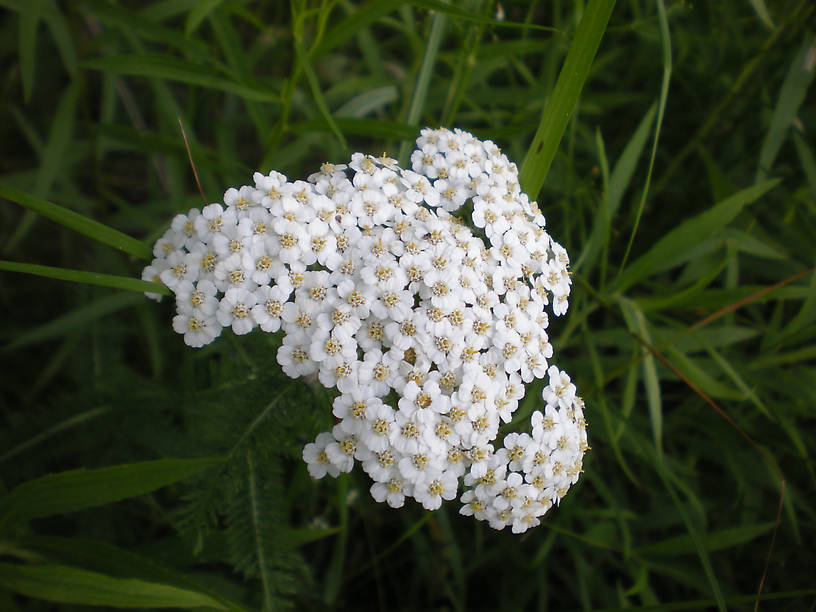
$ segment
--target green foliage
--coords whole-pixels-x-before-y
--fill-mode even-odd
[[[563,2],[397,0],[257,2],[0,0],[0,119],[0,360],[0,608],[9,610],[84,609],[89,605],[226,609],[744,609],[813,607],[815,445],[816,360],[816,188],[813,23],[816,5],[807,0],[696,3],[658,0]],[[551,323],[552,341],[586,402],[591,447],[580,484],[523,539],[458,516],[455,502],[429,514],[414,505],[396,511],[372,502],[364,474],[312,482],[300,458],[303,445],[332,426],[331,395],[315,381],[286,379],[274,360],[280,338],[256,332],[238,339],[228,332],[202,351],[189,349],[171,329],[172,305],[146,301],[140,272],[152,244],[177,213],[201,205],[178,123],[182,122],[207,201],[273,167],[296,179],[358,150],[404,157],[421,125],[460,127],[495,142],[518,164],[553,233],[573,257],[573,294],[569,314]],[[540,388],[532,384],[511,426],[517,429],[537,406]]]

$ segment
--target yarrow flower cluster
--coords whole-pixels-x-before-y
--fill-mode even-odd
[[[288,181],[284,175],[254,173],[254,185],[227,189],[223,201],[175,217],[169,230],[155,243],[153,263],[144,270],[143,279],[160,281],[175,293],[177,312],[172,326],[193,348],[207,345],[227,327],[240,336],[255,329],[284,334],[276,359],[289,377],[316,376],[322,384],[339,392],[331,408],[337,424],[304,448],[303,457],[313,478],[350,471],[357,460],[373,481],[371,495],[397,508],[410,496],[430,510],[455,497],[463,480],[462,513],[518,533],[539,524],[539,519],[578,479],[587,442],[583,403],[568,375],[550,362],[554,351],[547,334],[548,310],[559,316],[567,311],[570,286],[567,252],[545,231],[545,220],[537,205],[520,190],[517,167],[493,144],[460,130],[423,129],[411,158],[412,170],[400,168],[394,159],[354,153],[348,165],[325,164],[305,181]],[[506,434],[500,449],[494,446],[501,422],[509,423],[530,381],[547,376],[543,409],[531,415],[532,432]],[[454,212],[471,211],[465,221]]]

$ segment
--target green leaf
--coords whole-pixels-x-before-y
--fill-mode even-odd
[[[91,302],[23,333],[14,338],[11,342],[1,349],[5,353],[32,344],[81,331],[84,327],[102,317],[118,310],[144,302],[145,297],[134,293],[117,293]]]
[[[58,176],[66,174],[64,167],[68,158],[67,152],[70,145],[74,129],[76,109],[81,86],[78,81],[73,81],[64,91],[57,106],[50,128],[48,140],[42,152],[39,168],[35,182],[33,196],[39,198],[46,198]],[[3,251],[7,253],[13,251],[19,242],[23,240],[31,228],[36,218],[33,212],[29,211],[17,227],[4,246]]]
[[[342,20],[325,34],[318,46],[311,50],[310,57],[317,57],[333,49],[354,36],[373,22],[394,11],[399,6],[404,3],[404,0],[384,0],[369,2]]]
[[[25,207],[55,222],[104,244],[111,246],[141,259],[148,261],[152,260],[152,251],[148,245],[117,230],[63,207],[41,199],[7,184],[0,183],[0,196]]]
[[[676,368],[698,388],[710,397],[737,400],[746,400],[747,394],[732,388],[722,383],[714,378],[702,367],[696,364],[694,360],[682,352],[677,350],[673,346],[669,345],[666,350]]]
[[[201,0],[194,5],[192,10],[188,14],[185,24],[185,35],[189,37],[194,32],[197,30],[203,20],[209,16],[224,0]]]
[[[530,30],[553,31],[557,31],[557,28],[548,27],[530,23],[521,23],[517,22],[500,20],[484,17],[473,12],[465,9],[453,2],[448,3],[441,0],[405,0],[410,4],[416,7],[425,9],[439,13],[449,15],[456,18],[485,25],[489,25],[500,27],[521,28]]]
[[[643,118],[624,149],[609,178],[609,183],[604,195],[604,201],[601,205],[606,207],[606,214],[596,214],[591,236],[574,266],[574,271],[579,271],[582,265],[586,263],[591,267],[600,250],[609,240],[611,221],[618,209],[624,194],[628,188],[652,126],[657,107],[653,104]]]
[[[344,118],[338,117],[334,119],[339,128],[346,134],[369,136],[381,139],[408,140],[413,141],[418,135],[420,127],[400,122],[383,120]],[[324,120],[308,120],[291,124],[288,128],[295,133],[306,133],[318,130],[330,132],[331,128]]]
[[[373,114],[389,105],[398,99],[398,91],[396,87],[391,84],[366,90],[346,102],[334,112],[338,117],[342,116],[360,118]]]
[[[347,143],[340,129],[334,119],[327,105],[324,97],[316,74],[300,41],[296,39],[294,45],[300,66],[306,77],[313,97],[322,115],[334,134],[337,138],[344,150],[348,149]]]
[[[765,2],[765,0],[749,0],[749,1],[758,17],[766,27],[772,30],[776,29],[773,22]]]
[[[21,263],[0,260],[0,270],[24,273],[73,282],[97,285],[137,292],[149,292],[167,295],[173,294],[166,286],[156,283],[128,277],[75,270],[33,264]]]
[[[618,285],[618,290],[623,291],[653,273],[668,269],[684,261],[684,255],[687,251],[727,225],[746,205],[756,200],[779,183],[779,180],[771,180],[743,190],[693,218],[686,221],[663,237],[646,253],[629,265],[621,275]]]
[[[83,6],[93,17],[108,26],[119,29],[147,41],[155,41],[183,51],[185,56],[219,65],[216,59],[208,53],[205,46],[184,36],[178,31],[165,26],[154,19],[144,17],[138,12],[118,6],[105,0],[83,0]]]
[[[221,610],[228,609],[211,597],[194,591],[163,584],[132,579],[113,578],[100,573],[59,565],[28,566],[0,563],[0,585],[14,592],[34,598],[64,603],[129,608],[164,608],[169,607],[190,608],[207,607]]]
[[[781,88],[771,122],[762,144],[755,182],[759,183],[766,179],[775,159],[803,101],[816,72],[816,63],[809,60],[809,55],[816,52],[816,40],[810,33],[794,58]]]
[[[591,66],[615,3],[615,0],[590,0],[584,11],[555,86],[550,98],[545,106],[539,126],[521,166],[520,181],[523,190],[532,200],[536,199],[544,182],[567,125],[572,116],[584,84],[588,78]]]
[[[67,20],[60,10],[58,5],[52,1],[50,6],[44,11],[43,18],[50,30],[64,65],[69,74],[72,78],[76,76],[78,62],[71,29],[68,24]]]
[[[257,86],[245,85],[217,75],[212,68],[170,56],[146,54],[132,54],[97,58],[83,63],[81,67],[110,73],[154,78],[180,82],[226,92],[248,100],[276,103],[281,102],[279,93]]]
[[[107,414],[111,411],[111,407],[99,407],[79,413],[52,426],[3,453],[0,457],[0,463],[7,461],[15,456],[63,431],[75,427],[99,416]]]
[[[656,124],[645,184],[642,189],[631,234],[619,268],[619,274],[623,269],[628,259],[646,202],[650,187],[661,129],[665,112],[672,69],[672,59],[671,40],[664,0],[656,0],[663,61],[663,73],[659,98]]]
[[[49,475],[21,484],[0,500],[0,525],[11,520],[21,522],[48,516],[81,510],[144,494],[203,471],[221,462],[220,456],[195,459],[166,459],[127,464],[92,470],[78,469]]]
[[[662,452],[662,432],[663,428],[662,399],[659,380],[657,374],[655,357],[646,348],[642,346],[644,384],[646,392],[648,406],[654,441],[659,457]],[[645,341],[651,345],[652,341],[644,314],[635,303],[621,296],[619,299],[624,317],[630,329],[636,333]]]
[[[773,521],[763,523],[743,525],[734,528],[730,528],[719,531],[701,534],[701,540],[705,548],[709,551],[716,551],[734,547],[750,541],[771,530],[774,525]],[[687,534],[670,538],[657,543],[634,549],[637,554],[646,555],[670,556],[684,554],[692,554],[696,552],[696,548],[692,538]]]
[[[442,13],[438,13],[433,16],[422,60],[406,115],[406,124],[416,124],[420,122],[427,98],[431,80],[434,73],[434,69],[439,49],[446,27],[446,18]],[[400,166],[406,167],[411,149],[411,142],[404,141],[400,146],[398,158]]]
[[[44,0],[32,0],[21,5],[20,10],[18,49],[20,60],[20,70],[23,87],[24,101],[29,102],[34,85],[37,42],[37,29],[42,15]]]
[[[48,562],[79,567],[85,570],[103,572],[110,577],[136,579],[178,587],[212,597],[226,608],[237,612],[244,610],[242,606],[216,591],[201,584],[201,580],[206,580],[206,575],[195,580],[173,568],[152,558],[134,553],[104,542],[75,537],[30,536],[15,543],[22,548],[45,556]]]

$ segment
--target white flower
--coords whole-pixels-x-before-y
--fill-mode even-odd
[[[330,433],[324,432],[317,435],[315,442],[307,444],[304,448],[302,453],[303,459],[306,462],[309,474],[314,478],[319,479],[324,477],[327,473],[333,477],[337,477],[340,472],[337,466],[332,463],[326,453],[326,447],[330,444],[335,442],[334,438]]]
[[[542,393],[542,397],[548,405],[557,405],[565,409],[569,407],[575,398],[576,390],[575,385],[571,383],[570,378],[565,372],[561,371],[555,366],[551,366],[547,372],[549,379],[549,385],[545,387]]]
[[[217,321],[224,327],[231,327],[233,332],[237,335],[243,335],[250,332],[256,324],[255,319],[251,316],[251,312],[257,301],[257,297],[254,293],[240,288],[230,288],[226,293],[219,303],[218,311],[216,313]]]
[[[412,169],[401,169],[394,159],[354,153],[348,165],[325,164],[306,181],[289,181],[282,173],[253,174],[254,185],[226,189],[222,204],[216,203],[175,216],[170,228],[154,245],[154,258],[142,278],[162,282],[175,293],[177,314],[172,324],[189,345],[205,346],[227,325],[239,336],[259,325],[264,332],[284,332],[276,358],[288,377],[311,376],[340,393],[331,406],[338,423],[304,448],[303,456],[312,477],[350,471],[357,460],[373,480],[371,495],[397,508],[409,497],[431,510],[457,495],[458,479],[464,476],[463,513],[520,534],[531,526],[578,481],[587,444],[583,406],[568,375],[550,363],[554,351],[546,332],[549,312],[557,316],[566,312],[571,285],[566,251],[546,232],[540,208],[519,190],[518,169],[491,141],[481,141],[461,130],[423,129],[411,159]],[[498,451],[493,446],[502,422],[510,422],[524,393],[524,383],[547,376],[550,382],[543,391],[544,409],[531,414],[531,433],[509,434]],[[469,221],[449,213],[466,205],[473,212]]]
[[[458,486],[458,480],[455,474],[435,468],[424,470],[415,484],[414,496],[418,502],[422,504],[425,509],[430,510],[434,510],[439,508],[443,500],[451,500],[455,498]]]
[[[373,498],[380,503],[386,501],[391,508],[399,508],[403,506],[406,495],[410,497],[413,491],[413,487],[410,483],[403,479],[397,470],[392,470],[391,477],[386,481],[374,483],[370,490]]]
[[[282,313],[283,305],[289,297],[289,291],[284,290],[280,285],[270,286],[266,285],[259,288],[256,292],[257,304],[251,308],[251,314],[255,322],[260,326],[263,331],[270,333],[278,331],[281,326],[281,321],[280,317]]]
[[[178,333],[184,335],[184,342],[188,345],[195,348],[199,348],[209,343],[217,337],[221,333],[222,327],[216,319],[214,315],[208,315],[204,313],[191,313],[189,314],[179,314],[174,317],[173,322],[173,329]]]

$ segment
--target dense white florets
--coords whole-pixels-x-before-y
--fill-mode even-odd
[[[466,486],[461,513],[519,533],[539,523],[539,519],[578,480],[587,443],[582,402],[567,374],[548,362],[554,353],[547,334],[548,306],[557,317],[567,310],[570,285],[567,251],[549,236],[539,207],[520,191],[517,168],[494,144],[460,130],[423,129],[411,158],[412,170],[401,169],[393,159],[354,153],[348,165],[326,164],[306,181],[289,181],[281,173],[254,174],[254,185],[227,189],[223,201],[178,216],[154,248],[155,260],[144,270],[143,279],[160,281],[175,292],[178,312],[172,325],[190,346],[199,347],[213,341],[226,326],[243,335],[255,329],[285,333],[276,359],[290,378],[316,374],[322,384],[340,391],[331,408],[338,424],[305,447],[303,456],[313,477],[349,472],[357,460],[373,480],[372,497],[398,508],[410,496],[430,510],[455,497],[462,477]],[[500,449],[493,448],[502,422],[509,423],[528,382],[547,375],[543,410],[532,413],[532,434],[507,434]]]

